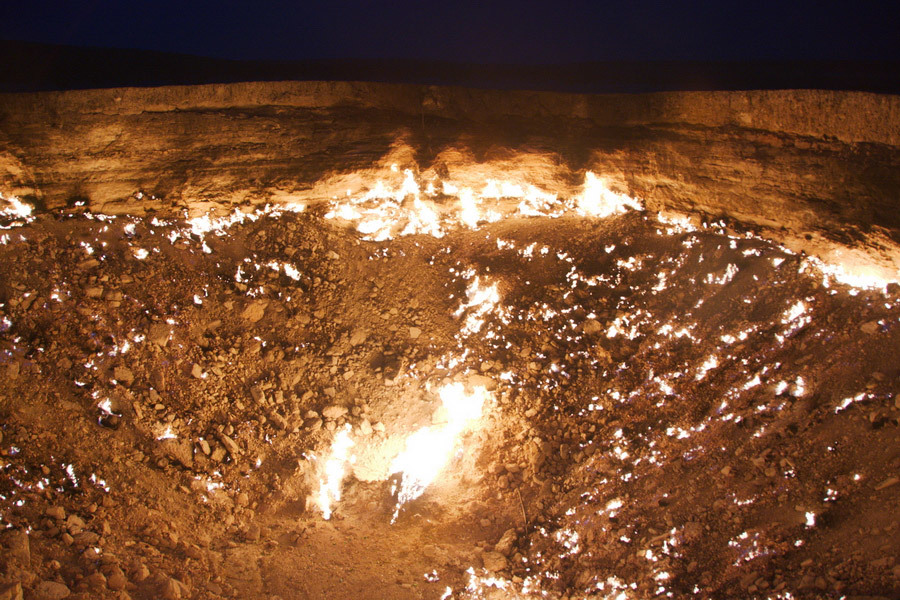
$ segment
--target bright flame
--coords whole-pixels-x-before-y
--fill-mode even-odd
[[[489,285],[481,285],[480,277],[476,276],[469,284],[466,291],[467,301],[460,306],[454,314],[458,316],[468,309],[473,309],[467,316],[461,331],[466,335],[478,332],[484,324],[484,317],[499,303],[500,299],[496,283]]]
[[[33,210],[33,207],[20,201],[17,197],[13,196],[7,197],[0,195],[0,199],[6,200],[9,205],[6,209],[0,210],[0,216],[9,216],[22,218],[26,218],[30,216]]]
[[[624,213],[629,208],[639,211],[644,210],[639,201],[623,194],[618,194],[610,190],[602,179],[597,178],[593,172],[587,171],[583,195],[577,198],[577,209],[579,214],[588,216],[604,218],[619,213]]]
[[[348,422],[335,437],[331,449],[331,455],[324,467],[325,478],[321,480],[318,501],[324,519],[329,520],[332,513],[332,503],[340,500],[341,487],[347,462],[352,462],[350,455],[350,448],[354,446],[354,442],[350,437],[351,426]]]
[[[470,422],[479,418],[488,395],[487,390],[483,387],[475,387],[471,393],[466,393],[463,383],[455,383],[442,387],[439,393],[443,408],[446,412],[446,423],[420,429],[407,439],[405,448],[394,460],[391,465],[391,474],[402,473],[394,521],[402,505],[422,495],[427,487],[432,483],[447,463],[454,449],[458,437]]]

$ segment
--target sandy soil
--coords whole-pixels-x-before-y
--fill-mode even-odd
[[[825,277],[810,260],[722,222],[693,227],[660,223],[653,214],[633,212],[607,219],[510,219],[438,238],[418,234],[375,243],[313,211],[256,216],[231,226],[225,236],[192,233],[185,221],[94,215],[74,210],[41,215],[25,225],[7,219],[0,234],[0,536],[0,598],[399,598],[819,598],[900,596],[898,506],[900,347],[898,288],[855,290]],[[482,415],[462,427],[438,476],[420,497],[399,506],[390,464],[413,432],[445,423],[440,390],[452,385],[490,390]],[[319,492],[336,437],[346,429],[353,444],[330,520],[324,519]]]

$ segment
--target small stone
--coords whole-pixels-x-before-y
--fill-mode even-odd
[[[155,323],[150,325],[147,336],[148,340],[160,347],[165,347],[169,341],[170,331],[168,324],[162,323]]]
[[[70,596],[70,591],[68,587],[60,583],[52,581],[41,581],[35,588],[33,597],[37,600],[61,600]]]
[[[370,435],[373,430],[372,426],[368,419],[363,419],[360,425],[360,432],[364,435]]]
[[[421,328],[417,327],[410,327],[409,330],[409,336],[411,339],[415,339],[419,338],[422,332]]]
[[[219,436],[219,439],[229,454],[235,459],[240,453],[240,448],[236,442],[228,436],[224,434]]]
[[[217,462],[221,462],[225,459],[227,452],[223,445],[216,445],[212,451],[210,455],[211,460]]]
[[[107,571],[107,586],[112,590],[117,591],[124,590],[128,582],[126,577],[121,568],[117,566],[114,566]]]
[[[199,379],[203,379],[204,374],[202,369],[198,363],[193,363],[191,373],[194,378]]]
[[[255,523],[251,523],[247,528],[245,532],[245,538],[249,541],[254,542],[258,542],[261,537],[261,529],[259,525]]]
[[[268,302],[267,300],[257,300],[252,302],[246,306],[242,313],[243,318],[251,323],[255,323],[259,321],[263,318]]]
[[[356,329],[352,334],[349,341],[351,346],[355,347],[364,344],[368,336],[368,331],[364,329]]]
[[[55,519],[62,520],[66,519],[66,514],[64,508],[60,506],[49,506],[45,511],[46,515]]]
[[[270,419],[272,422],[278,429],[283,430],[287,429],[288,425],[287,420],[283,416],[276,412],[272,412],[270,415]]]
[[[257,404],[266,404],[266,399],[265,394],[261,387],[256,385],[250,387],[251,396]]]
[[[875,490],[879,491],[887,488],[892,486],[896,484],[900,481],[897,476],[893,476],[886,479],[880,483],[875,486]]]
[[[148,568],[143,562],[139,561],[135,561],[132,565],[131,569],[132,577],[134,581],[139,583],[145,581],[149,577],[150,573]]]
[[[485,552],[482,557],[484,568],[492,572],[497,572],[505,570],[507,568],[508,564],[507,558],[502,554],[498,552]]]
[[[85,288],[85,295],[89,298],[93,298],[98,299],[102,297],[103,293],[103,288],[98,286],[90,286]]]
[[[487,376],[479,374],[472,374],[468,376],[467,382],[469,386],[473,388],[480,387],[484,388],[489,391],[495,390],[497,386],[496,382],[491,378]]]
[[[210,444],[204,439],[200,439],[198,443],[201,451],[204,455],[209,456],[211,452]]]
[[[82,583],[93,590],[99,591],[105,589],[107,585],[106,577],[100,572],[95,572],[82,579]]]
[[[322,414],[327,419],[335,420],[347,414],[348,410],[347,408],[342,406],[336,405],[330,405],[323,409]]]
[[[873,320],[865,323],[860,326],[860,330],[864,333],[868,335],[872,335],[878,332],[879,328],[879,323]]]
[[[132,371],[128,368],[123,366],[119,366],[114,368],[114,378],[121,383],[126,386],[128,386],[132,384],[134,380],[134,376]]]
[[[508,529],[503,535],[494,547],[495,552],[497,552],[507,557],[509,557],[512,552],[512,550],[517,539],[517,535],[514,529]]]
[[[600,322],[595,319],[586,319],[582,325],[583,331],[586,335],[591,335],[600,333],[604,331],[604,327]]]
[[[170,459],[180,464],[186,468],[191,468],[193,465],[193,454],[190,442],[186,440],[172,439],[166,439],[161,442],[160,448],[164,455]]]
[[[183,586],[176,580],[172,578],[168,578],[160,585],[160,595],[165,600],[181,600],[183,597]]]

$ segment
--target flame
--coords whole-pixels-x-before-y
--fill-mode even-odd
[[[318,501],[324,519],[329,520],[332,514],[332,503],[340,500],[341,494],[341,487],[347,462],[351,462],[350,449],[356,444],[350,437],[351,426],[348,422],[337,434],[332,444],[330,457],[326,462],[324,468],[325,477],[320,482]]]
[[[610,190],[604,181],[600,179],[592,172],[587,171],[583,195],[577,198],[577,211],[579,215],[604,218],[619,213],[624,213],[628,208],[642,212],[643,208],[639,201],[623,194],[618,194]]]
[[[570,199],[560,199],[557,193],[540,189],[533,184],[485,177],[483,186],[474,178],[460,172],[462,180],[454,182],[435,179],[426,183],[424,193],[412,169],[404,169],[403,179],[391,184],[379,179],[361,194],[354,194],[352,189],[346,189],[346,196],[334,197],[325,218],[338,219],[352,223],[365,239],[372,241],[390,240],[397,236],[423,234],[442,238],[448,229],[463,226],[474,229],[482,222],[495,222],[505,217],[518,216],[556,218],[573,210],[581,216],[605,217],[624,212],[628,209],[644,210],[638,200],[611,191],[603,180],[587,171],[582,196]],[[392,168],[391,179],[400,168]],[[509,200],[519,200],[513,208]],[[446,202],[454,198],[459,202]]]
[[[459,317],[466,309],[473,309],[467,316],[462,328],[462,334],[467,335],[478,332],[484,324],[484,317],[499,303],[500,299],[497,284],[487,285],[482,285],[480,277],[476,276],[469,284],[466,291],[467,301],[460,306],[454,314]]]
[[[393,520],[395,521],[402,505],[422,495],[427,487],[434,481],[449,460],[459,436],[470,423],[480,417],[488,394],[487,390],[480,386],[475,387],[471,393],[467,393],[462,383],[453,383],[442,387],[439,392],[443,408],[446,413],[446,421],[442,424],[423,428],[417,431],[408,438],[404,449],[391,463],[391,474],[401,473],[401,478]]]

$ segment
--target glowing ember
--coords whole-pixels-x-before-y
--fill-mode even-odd
[[[439,393],[443,408],[446,412],[446,423],[421,429],[407,439],[405,450],[395,458],[391,466],[391,474],[401,473],[402,477],[397,495],[398,500],[393,519],[396,519],[402,505],[420,496],[435,479],[447,463],[456,445],[457,439],[466,427],[480,417],[489,392],[483,387],[475,387],[472,393],[466,393],[464,385],[459,382],[442,387]]]

